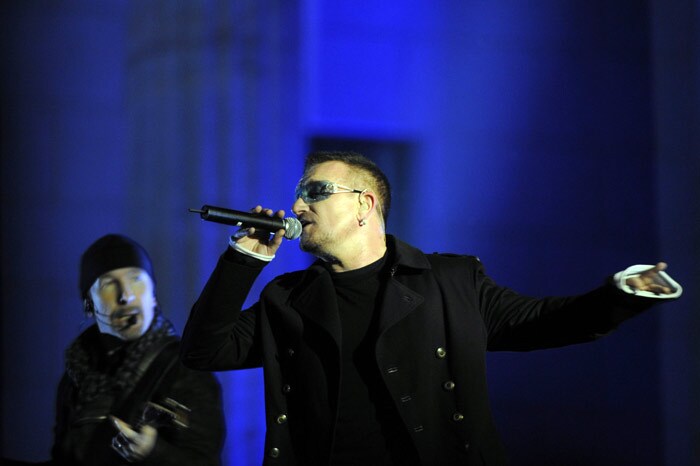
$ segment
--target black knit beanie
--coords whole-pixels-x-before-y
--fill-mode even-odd
[[[90,288],[99,277],[112,270],[127,267],[137,267],[146,270],[155,284],[155,281],[151,261],[145,249],[139,244],[126,236],[115,234],[107,234],[96,241],[82,254],[80,266],[79,287],[82,299],[86,297]]]

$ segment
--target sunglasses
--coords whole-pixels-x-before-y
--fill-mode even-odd
[[[321,180],[317,181],[308,181],[306,182],[302,179],[296,187],[295,190],[295,199],[301,198],[306,204],[310,204],[325,200],[331,195],[339,193],[362,193],[365,191],[355,189],[330,181]]]

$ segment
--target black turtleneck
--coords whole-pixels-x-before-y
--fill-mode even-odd
[[[385,278],[386,255],[381,259],[360,269],[341,273],[332,273],[342,330],[341,367],[341,377],[337,419],[331,463],[336,466],[361,464],[365,466],[400,464],[396,458],[407,446],[407,435],[377,367],[375,355],[375,345],[377,337],[377,320]]]

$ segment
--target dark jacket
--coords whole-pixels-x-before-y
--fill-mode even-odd
[[[589,341],[609,332],[621,322],[648,307],[651,301],[627,295],[610,284],[578,297],[535,299],[522,296],[491,281],[476,257],[439,254],[428,255],[388,235],[389,266],[381,309],[374,358],[423,465],[501,465],[507,462],[490,410],[486,383],[485,354],[486,350],[529,350]],[[256,304],[244,312],[238,312],[262,266],[230,250],[223,255],[194,307],[183,335],[182,355],[184,364],[197,369],[220,370],[264,366],[267,435],[265,445],[265,465],[327,464],[330,454],[339,383],[340,345],[340,326],[333,284],[328,270],[317,262],[305,270],[283,275],[268,283]]]
[[[138,464],[146,466],[189,465],[197,466],[219,465],[225,433],[220,387],[213,374],[194,371],[183,366],[179,360],[179,340],[175,337],[169,337],[158,347],[159,351],[147,354],[152,363],[138,367],[146,369],[129,393],[117,394],[116,398],[104,395],[92,400],[78,417],[75,407],[77,390],[71,378],[65,373],[59,385],[57,399],[57,413],[54,444],[52,450],[53,465],[131,465],[111,448],[111,440],[118,432],[107,417],[112,414],[133,425],[137,425],[147,400],[163,405],[166,398],[170,398],[190,409],[188,428],[182,429],[172,425],[159,426],[155,448],[147,458]],[[85,332],[98,333],[94,325]],[[97,344],[94,351],[101,351]]]

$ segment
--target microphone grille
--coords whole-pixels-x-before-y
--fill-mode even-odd
[[[292,217],[284,218],[285,228],[285,232],[284,237],[291,240],[299,238],[302,232],[302,225],[300,221],[296,218]]]

